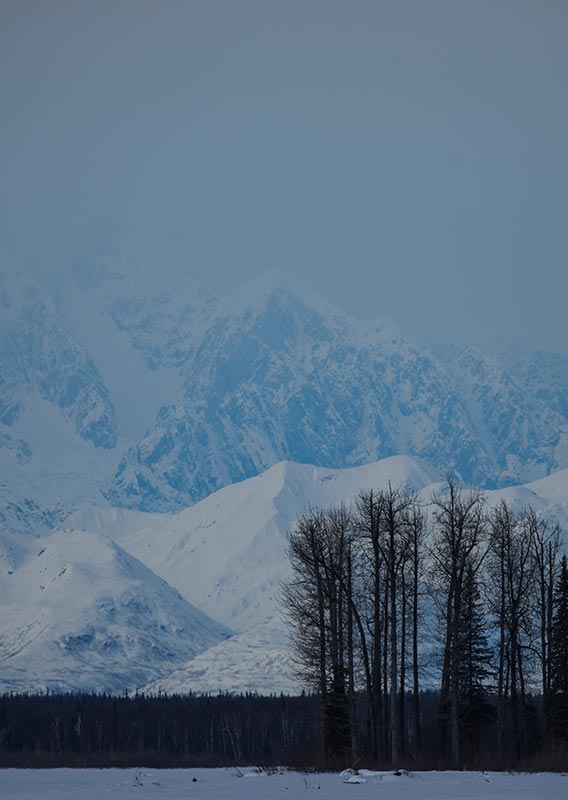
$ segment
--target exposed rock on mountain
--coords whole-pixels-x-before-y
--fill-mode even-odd
[[[539,478],[568,465],[568,358],[518,349],[486,355],[472,348],[429,351],[404,336],[391,324],[356,321],[270,272],[224,300],[181,273],[163,272],[160,262],[137,265],[115,257],[76,257],[44,280],[36,268],[6,277],[1,286],[0,463],[5,484],[18,496],[48,509],[60,504],[69,510],[88,501],[100,503],[102,495],[113,505],[149,511],[178,510],[235,481],[250,477],[284,459],[336,468],[359,465],[397,454],[416,456],[471,483],[492,487]]]

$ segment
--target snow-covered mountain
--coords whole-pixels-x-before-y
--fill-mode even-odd
[[[89,508],[75,513],[64,522],[65,530],[103,531],[175,587],[186,599],[240,634],[177,667],[171,676],[164,675],[149,684],[149,690],[180,691],[257,690],[277,692],[299,687],[287,655],[286,632],[279,615],[279,585],[288,575],[287,533],[307,506],[327,506],[352,500],[360,490],[386,487],[388,482],[414,490],[426,506],[441,483],[437,470],[409,457],[394,457],[361,467],[332,470],[286,462],[274,466],[261,475],[224,488],[182,512],[172,515],[150,514],[122,509]],[[568,469],[534,483],[486,492],[487,503],[495,505],[504,498],[519,510],[528,506],[558,520],[565,531],[568,527]]]
[[[556,360],[550,381],[555,390],[549,396],[525,390],[523,369],[468,348],[449,359],[436,356],[412,342],[389,324],[362,322],[348,318],[271,274],[251,284],[215,317],[184,366],[183,398],[160,409],[157,419],[140,442],[126,453],[106,495],[112,503],[148,510],[166,510],[193,502],[215,489],[250,476],[283,459],[334,467],[354,466],[396,454],[417,456],[470,482],[492,487],[540,477],[568,464],[567,416],[560,401],[568,396],[568,360]]]
[[[177,514],[158,514],[119,508],[88,506],[71,514],[56,532],[46,536],[2,534],[0,542],[0,687],[5,689],[62,688],[95,688],[115,691],[145,686],[166,691],[203,691],[232,690],[290,691],[299,688],[288,654],[286,632],[279,614],[279,586],[289,573],[286,535],[307,507],[350,502],[360,490],[386,487],[389,483],[415,490],[425,505],[440,486],[441,472],[414,458],[396,456],[366,466],[335,470],[284,461],[257,476],[224,488]],[[530,506],[558,519],[564,530],[568,529],[568,468],[531,484],[486,492],[488,504],[505,498],[518,508]],[[229,629],[239,632],[225,642]]]
[[[13,510],[28,504],[47,519],[60,520],[65,512],[91,502],[148,511],[177,511],[236,481],[251,477],[284,459],[336,468],[361,465],[396,454],[414,455],[471,483],[492,487],[536,479],[568,465],[568,359],[558,355],[517,350],[486,355],[472,349],[428,351],[385,322],[362,322],[348,317],[279,276],[265,274],[231,297],[222,298],[151,256],[142,264],[116,255],[76,256],[22,270],[3,268],[0,283],[0,482],[4,483],[3,523],[16,531],[31,525]]]
[[[179,593],[115,543],[100,534],[58,532],[40,539],[7,534],[0,536],[0,686],[2,691],[71,690],[120,692],[134,689],[229,636],[230,632],[184,600]]]
[[[171,279],[166,290],[159,278],[160,266],[153,262],[138,265],[108,256],[92,259],[79,254],[65,264],[49,263],[44,271],[36,265],[26,269],[1,269],[0,279],[0,480],[3,484],[2,508],[13,507],[3,515],[11,530],[25,530],[27,522],[14,516],[13,505],[36,504],[48,515],[61,517],[78,504],[100,499],[127,447],[134,445],[155,420],[161,406],[181,396],[181,379],[176,360],[185,340],[193,340],[214,298],[207,290],[181,275]],[[159,365],[153,360],[153,348],[159,350]]]
[[[8,286],[4,280],[0,294],[0,304],[2,311],[0,318],[0,373],[2,377],[0,396],[0,421],[7,427],[13,427],[38,397],[57,408],[79,438],[100,448],[114,448],[117,443],[117,425],[115,411],[108,391],[89,353],[79,345],[73,332],[56,307],[47,293],[41,293],[36,286],[24,283],[21,275]],[[22,462],[30,459],[34,454],[22,444],[16,456]]]
[[[418,490],[437,481],[437,471],[409,457],[393,457],[383,461],[351,469],[333,470],[282,461],[260,475],[226,487],[177,514],[150,514],[122,509],[88,508],[71,515],[63,524],[63,529],[104,532],[176,588],[190,602],[234,630],[243,631],[263,622],[277,612],[279,586],[287,571],[287,533],[308,505],[325,507],[340,502],[348,502],[362,489],[386,487],[388,481]]]

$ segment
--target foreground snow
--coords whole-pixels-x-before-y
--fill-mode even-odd
[[[557,774],[531,774],[436,772],[413,773],[399,775],[361,770],[355,777],[347,773],[338,774],[301,773],[282,770],[272,774],[250,769],[197,769],[175,770],[119,769],[97,770],[92,769],[18,770],[0,770],[0,796],[23,800],[40,797],[55,797],[61,800],[80,797],[84,800],[94,800],[104,796],[108,798],[138,798],[145,796],[175,800],[192,797],[219,800],[244,798],[269,800],[284,795],[289,798],[306,797],[306,792],[322,790],[320,796],[330,799],[350,797],[411,799],[420,796],[421,800],[452,800],[459,796],[461,800],[508,800],[513,797],[517,800],[564,800],[568,791],[568,776]]]

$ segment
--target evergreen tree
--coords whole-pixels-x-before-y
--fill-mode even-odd
[[[457,637],[458,648],[460,652],[459,683],[460,707],[460,728],[463,755],[473,765],[478,758],[483,726],[490,716],[491,708],[487,698],[488,680],[492,673],[491,667],[492,653],[485,632],[487,625],[476,576],[470,564],[468,565],[464,579],[463,600]]]
[[[552,629],[551,668],[551,730],[554,737],[568,741],[568,567],[566,555],[562,559],[559,576],[557,580],[554,602],[554,615]]]

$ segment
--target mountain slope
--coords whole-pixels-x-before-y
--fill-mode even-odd
[[[218,301],[209,291],[185,277],[170,279],[167,291],[158,278],[162,264],[133,265],[128,259],[104,256],[95,259],[76,254],[66,263],[6,270],[0,275],[0,478],[4,484],[0,512],[10,530],[27,530],[35,524],[32,514],[27,521],[14,515],[8,506],[27,504],[49,517],[56,507],[68,510],[101,496],[102,487],[108,483],[125,448],[142,437],[163,404],[181,396],[181,380],[178,367],[185,349]]]
[[[360,467],[333,470],[283,461],[258,476],[224,488],[176,515],[154,514],[102,507],[81,509],[63,522],[63,529],[103,532],[175,587],[189,601],[234,630],[246,630],[271,618],[278,608],[278,588],[288,569],[286,550],[288,532],[307,507],[325,507],[343,502],[350,503],[360,490],[386,488],[389,482],[417,492],[421,501],[427,506],[443,481],[442,473],[415,459],[398,456]],[[553,516],[568,529],[568,470],[563,470],[531,484],[501,488],[484,493],[490,506],[504,498],[518,509],[530,506]]]
[[[238,302],[221,309],[183,364],[183,398],[162,407],[147,434],[125,454],[105,497],[113,504],[141,509],[166,511],[193,503],[217,488],[256,474],[281,459],[338,468],[358,465],[396,454],[411,454],[474,483],[489,487],[535,479],[568,464],[568,419],[559,400],[563,390],[568,398],[568,379],[548,395],[528,394],[512,366],[467,348],[451,358],[437,357],[415,344],[387,324],[363,323],[349,318],[279,282],[270,280],[243,291]]]
[[[299,694],[305,688],[295,674],[290,652],[287,627],[277,615],[268,620],[219,644],[181,665],[172,672],[159,678],[142,688],[144,692],[151,694],[164,693],[187,693],[189,689],[195,694],[224,692],[235,693],[256,692],[260,694],[282,693],[289,694]]]
[[[2,691],[70,690],[119,692],[134,689],[227,637],[229,632],[181,598],[180,594],[107,537],[96,534],[58,532],[39,540],[4,534],[0,537],[0,680]]]
[[[221,298],[152,255],[139,262],[129,257],[102,253],[88,256],[77,253],[41,266],[3,275],[0,284],[0,475],[7,503],[28,502],[47,516],[106,498],[110,504],[139,510],[169,512],[182,509],[222,487],[258,474],[283,459],[335,468],[361,465],[396,454],[414,455],[473,484],[494,487],[536,479],[568,465],[568,358],[518,349],[486,355],[470,348],[427,351],[385,322],[362,322],[348,317],[302,289],[274,275],[263,275],[231,297]],[[18,517],[6,510],[4,516],[12,530],[20,530]]]
[[[279,616],[279,585],[288,575],[287,532],[306,508],[349,502],[363,489],[387,487],[388,482],[418,492],[419,499],[427,508],[434,493],[443,488],[438,471],[408,457],[395,457],[362,467],[334,471],[285,461],[258,476],[225,488],[176,515],[149,514],[121,509],[89,508],[76,513],[65,522],[66,528],[103,530],[163,576],[187,598],[213,616],[241,632],[148,684],[147,691],[263,691],[267,692],[296,691],[300,688],[294,673],[286,641],[286,631]],[[564,530],[568,529],[568,469],[532,483],[485,492],[487,503],[493,507],[504,498],[518,510],[528,507],[558,520]]]
[[[176,515],[152,514],[112,509],[85,509],[69,517],[63,524],[64,529],[99,531],[109,536],[175,587],[192,603],[234,630],[244,630],[261,623],[277,611],[280,582],[287,572],[287,532],[308,505],[323,506],[344,501],[348,503],[360,489],[386,486],[389,480],[418,490],[436,480],[436,471],[412,458],[394,457],[374,464],[343,470],[331,470],[283,461],[258,476],[226,487]]]

